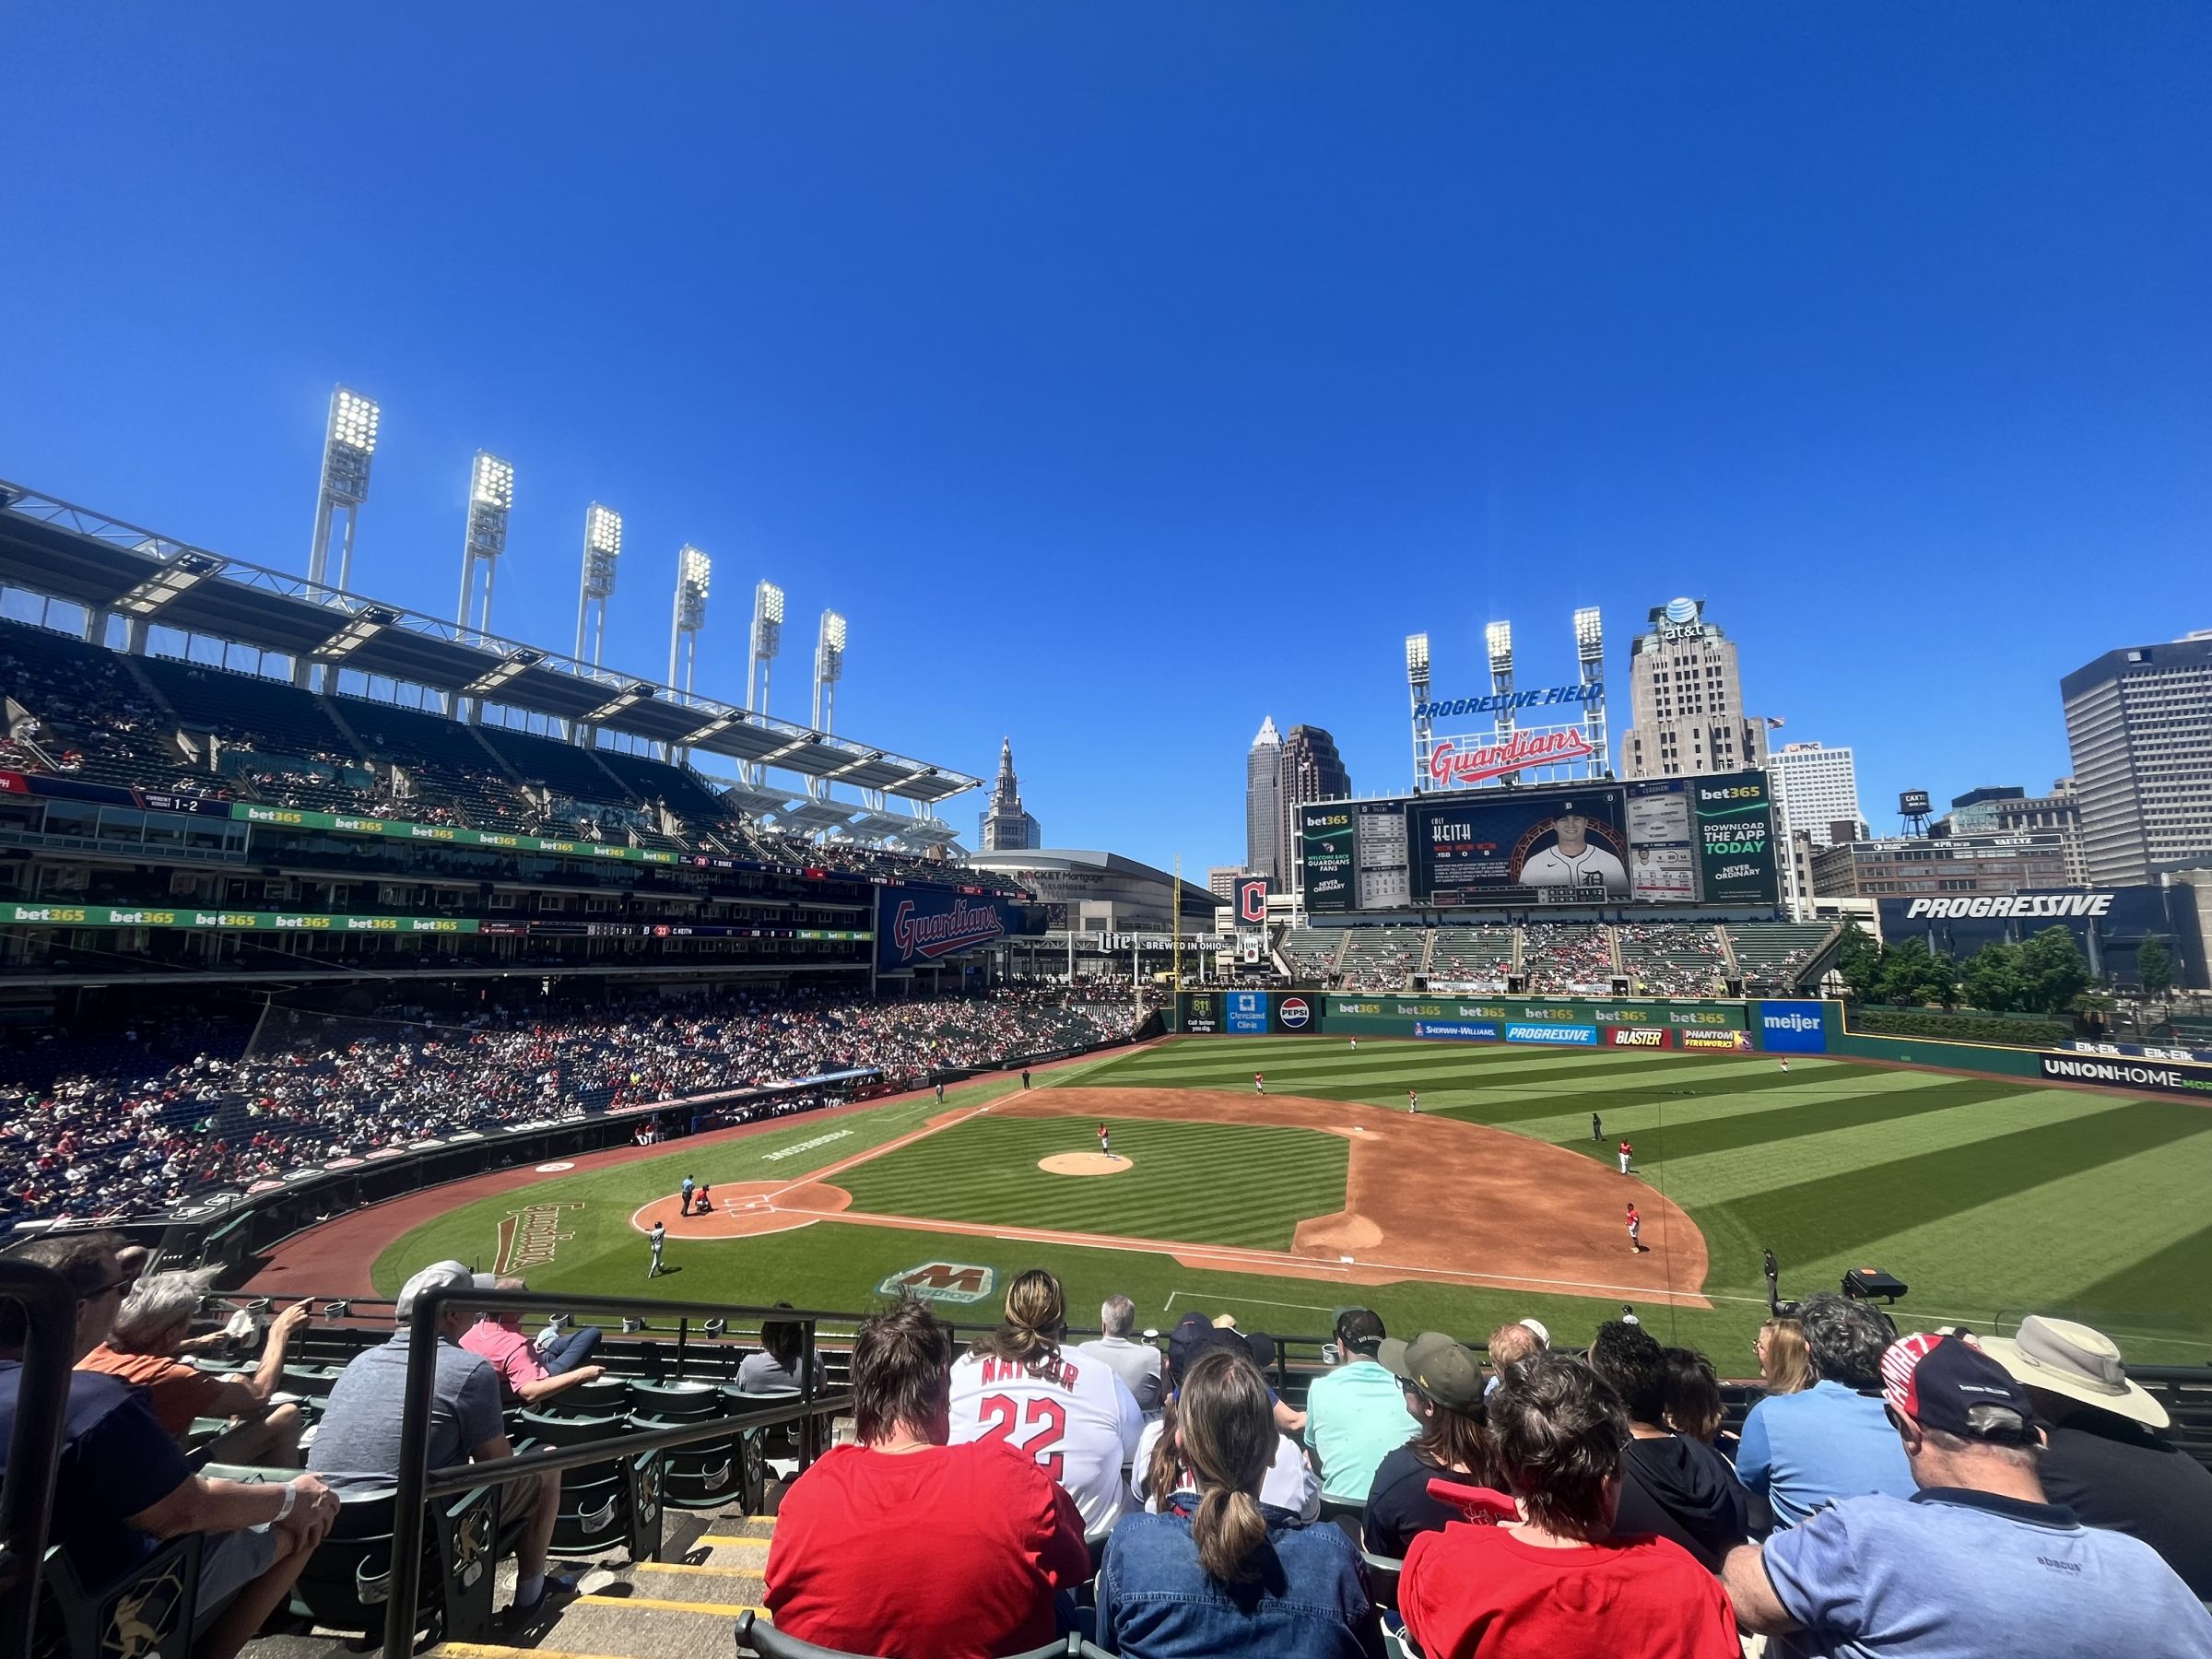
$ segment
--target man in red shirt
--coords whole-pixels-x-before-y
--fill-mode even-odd
[[[586,1362],[601,1338],[600,1327],[588,1325],[554,1339],[541,1355],[522,1329],[518,1314],[487,1311],[462,1336],[458,1346],[488,1360],[500,1379],[503,1400],[535,1406],[549,1397],[601,1376],[605,1368]],[[526,1282],[520,1277],[501,1277],[494,1287],[500,1291],[526,1291]]]
[[[857,1443],[836,1447],[799,1477],[783,1498],[765,1571],[764,1600],[779,1631],[830,1649],[904,1659],[984,1659],[1047,1645],[1058,1630],[1054,1598],[1089,1577],[1091,1561],[1074,1500],[1035,1463],[1003,1441],[948,1444],[950,1341],[924,1302],[910,1300],[863,1323],[855,1337],[852,1370]]]
[[[1614,1535],[1630,1423],[1618,1396],[1584,1364],[1541,1351],[1507,1367],[1487,1406],[1500,1480],[1513,1494],[1520,1520],[1496,1524],[1453,1524],[1414,1538],[1397,1592],[1408,1632],[1428,1659],[1575,1659],[1632,1653],[1642,1659],[1741,1659],[1734,1616],[1719,1583],[1679,1545],[1650,1535]]]

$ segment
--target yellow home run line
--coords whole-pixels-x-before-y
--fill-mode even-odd
[[[773,1541],[769,1538],[736,1536],[703,1535],[694,1541],[697,1545],[711,1547],[768,1547]]]
[[[740,1604],[687,1602],[638,1596],[592,1594],[577,1596],[571,1604],[671,1611],[718,1617],[734,1617],[747,1610],[764,1617],[766,1608]]]
[[[756,1571],[748,1567],[677,1562],[637,1562],[629,1570],[638,1573],[655,1572],[712,1574],[729,1577],[746,1577],[758,1576]]]

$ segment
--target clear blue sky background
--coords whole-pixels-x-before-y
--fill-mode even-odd
[[[749,583],[771,575],[793,596],[777,712],[802,717],[815,612],[834,605],[853,622],[840,726],[869,740],[987,774],[1006,733],[1049,840],[1198,865],[1241,857],[1241,755],[1263,714],[1333,727],[1362,791],[1407,781],[1401,636],[1433,632],[1439,694],[1477,689],[1481,625],[1512,618],[1528,685],[1566,676],[1571,607],[1604,606],[1624,695],[1627,639],[1650,606],[1687,592],[1743,644],[1747,698],[1797,736],[1858,745],[1865,802],[1880,826],[1900,786],[2042,785],[2069,768],[2055,681],[2099,651],[2212,625],[2212,10],[2167,5],[179,7],[18,4],[0,77],[8,231],[0,264],[0,474],[261,563],[303,569],[326,399],[340,379],[382,401],[385,419],[355,585],[444,615],[454,604],[467,463],[479,444],[515,462],[519,499],[496,622],[529,641],[570,642],[582,507],[597,497],[629,521],[610,659],[660,674],[676,547],[693,539],[717,560],[701,689],[737,694]]]

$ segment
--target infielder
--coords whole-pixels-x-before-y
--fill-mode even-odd
[[[1630,1174],[1633,1157],[1632,1144],[1625,1138],[1619,1143],[1618,1157],[1620,1172],[1625,1176]]]
[[[1097,1130],[1101,1156],[1111,1157],[1110,1133],[1107,1123],[1100,1122]]]
[[[1640,1241],[1641,1218],[1633,1203],[1627,1206],[1626,1219],[1632,1253],[1640,1253],[1642,1250]]]
[[[1568,800],[1553,821],[1556,843],[1528,857],[1521,868],[1520,882],[1526,887],[1560,887],[1600,889],[1610,895],[1625,895],[1629,889],[1627,873],[1617,855],[1587,840],[1588,818]]]
[[[651,1249],[651,1262],[648,1277],[658,1277],[664,1272],[663,1255],[665,1235],[665,1224],[656,1219],[648,1233]]]
[[[1255,1094],[1264,1095],[1265,1091],[1265,1085],[1264,1074],[1255,1071],[1253,1081],[1254,1081]]]
[[[1418,1096],[1417,1088],[1408,1088],[1407,1094],[1409,1113],[1418,1114]]]

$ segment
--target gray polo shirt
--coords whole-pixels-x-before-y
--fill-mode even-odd
[[[1123,1337],[1103,1336],[1080,1345],[1077,1351],[1097,1357],[1119,1376],[1135,1398],[1140,1410],[1149,1413],[1160,1407],[1162,1370],[1160,1351],[1153,1345]]]
[[[384,1344],[357,1354],[335,1381],[309,1455],[309,1469],[318,1475],[395,1478],[399,1467],[406,1378],[410,1349],[409,1332],[402,1329]],[[473,1448],[505,1434],[497,1372],[488,1360],[442,1337],[437,1345],[428,1465],[432,1469],[465,1464]]]

